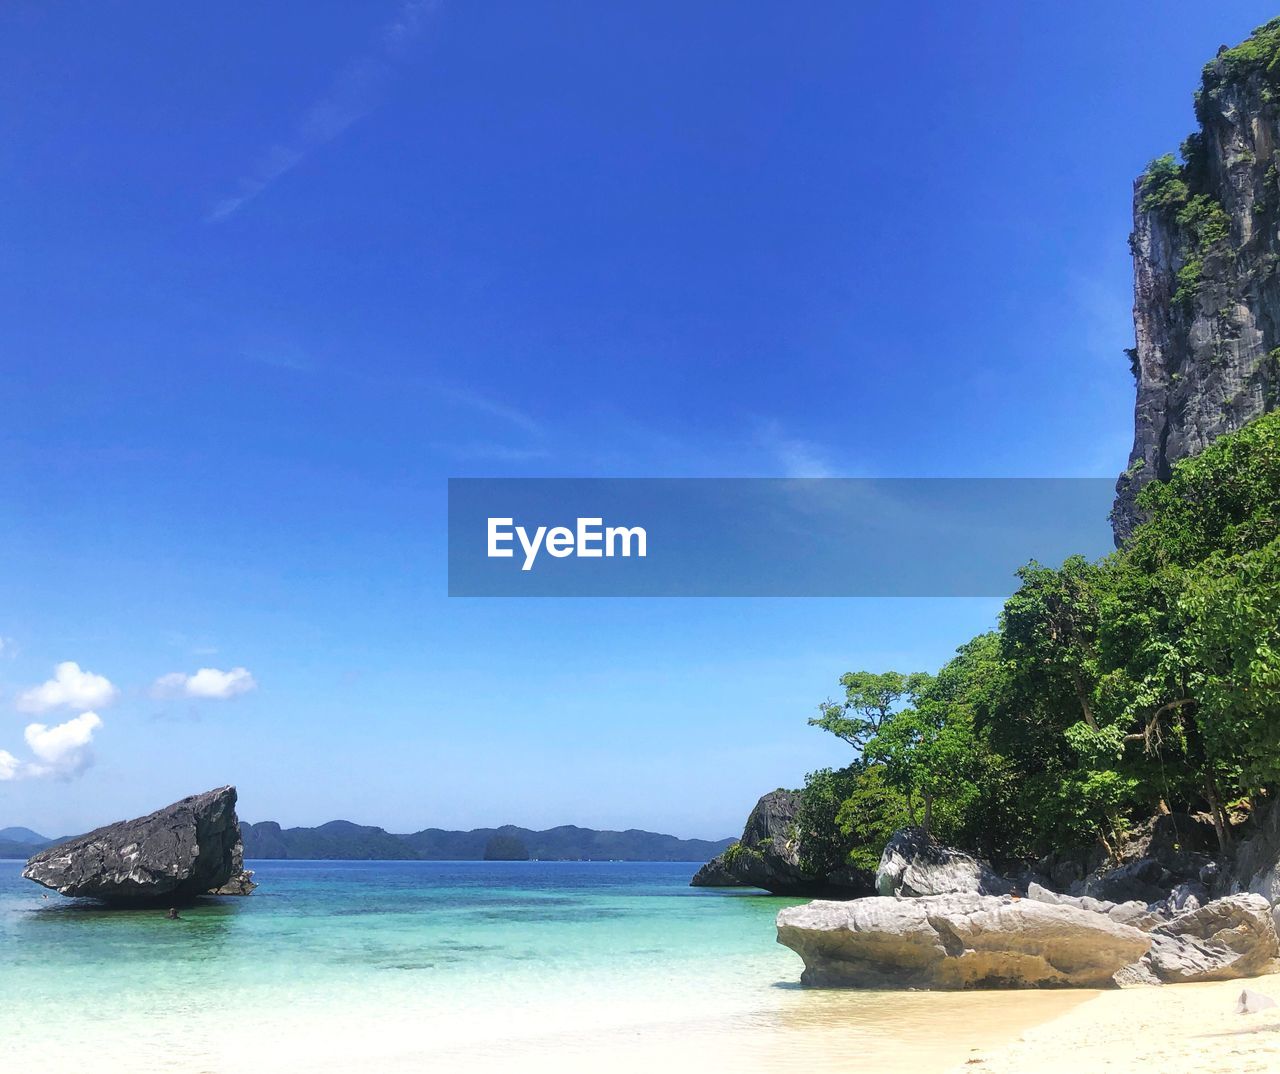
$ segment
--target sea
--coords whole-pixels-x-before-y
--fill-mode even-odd
[[[55,895],[20,877],[21,862],[0,860],[0,1070],[168,1072],[484,1071],[489,1070],[678,1071],[716,1065],[739,1071],[944,1071],[1000,1032],[1037,1021],[1061,999],[1023,1000],[1016,1014],[999,997],[820,991],[800,987],[800,958],[775,942],[774,915],[795,901],[746,890],[689,888],[697,863],[249,861],[260,887],[248,897],[208,899],[169,921],[162,910],[118,910]]]

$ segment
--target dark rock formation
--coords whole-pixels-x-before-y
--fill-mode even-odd
[[[1258,894],[1241,894],[1213,901],[1197,909],[1189,911],[1151,930],[1152,947],[1136,965],[1128,968],[1116,979],[1122,984],[1151,983],[1177,983],[1224,980],[1256,976],[1273,971],[1280,956],[1280,946],[1269,903]]]
[[[703,887],[708,876],[731,877],[741,886],[757,887],[774,892],[793,891],[806,885],[809,880],[801,870],[796,822],[800,801],[799,792],[778,789],[761,797],[749,816],[740,839],[717,857],[695,876],[691,884]]]
[[[1229,868],[1221,871],[1215,879],[1214,889],[1221,893],[1251,892],[1263,896],[1274,907],[1280,907],[1280,809],[1272,802],[1255,819],[1249,832],[1238,844]]]
[[[243,843],[238,840],[232,851],[232,874],[224,884],[210,890],[207,894],[218,896],[245,896],[251,894],[257,886],[253,879],[254,871],[244,869],[244,860]]]
[[[692,886],[734,886],[757,887],[778,895],[823,896],[851,898],[870,894],[874,889],[871,877],[853,869],[842,869],[825,876],[813,876],[802,867],[797,821],[801,798],[800,792],[778,789],[763,796],[752,810],[740,839],[701,869],[690,882]]]
[[[966,988],[1101,987],[1111,984],[1114,973],[1137,961],[1153,943],[1147,934],[1102,915],[1067,906],[1051,906],[1033,900],[974,895],[947,895],[910,899],[875,897],[846,902],[819,901],[782,910],[777,917],[778,941],[796,951],[805,962],[802,984],[826,987],[962,989]]]
[[[903,896],[908,897],[955,894],[1002,895],[1014,893],[1014,884],[994,872],[986,863],[964,852],[943,846],[919,828],[907,828],[894,833],[883,852],[875,880],[877,893],[882,896]]]
[[[1280,394],[1280,186],[1277,176],[1280,141],[1280,101],[1273,72],[1280,52],[1280,19],[1259,29],[1246,45],[1224,51],[1206,66],[1195,109],[1201,128],[1184,143],[1181,167],[1168,158],[1154,163],[1135,185],[1133,234],[1135,350],[1131,356],[1137,383],[1134,443],[1127,470],[1119,478],[1112,522],[1118,544],[1139,520],[1134,498],[1146,481],[1167,478],[1173,462],[1200,451],[1213,439],[1276,407]]]
[[[699,868],[691,880],[690,886],[701,887],[721,887],[725,888],[747,886],[738,880],[723,862],[720,855]]]
[[[112,902],[170,901],[198,896],[223,886],[234,876],[240,833],[235,811],[236,788],[228,786],[184,799],[144,817],[112,824],[40,852],[29,859],[22,875],[67,896],[92,898]]]
[[[1168,899],[1182,884],[1199,882],[1202,870],[1212,865],[1217,843],[1212,823],[1208,819],[1184,814],[1162,814],[1133,829],[1118,847],[1118,862],[1111,861],[1100,846],[1061,851],[1037,861],[1032,875],[1052,890],[1114,903],[1133,901],[1154,902]]]

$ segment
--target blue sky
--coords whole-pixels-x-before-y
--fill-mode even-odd
[[[936,667],[956,645],[994,622],[996,601],[470,601],[445,598],[445,482],[448,476],[1099,476],[1123,469],[1131,436],[1129,215],[1132,177],[1191,130],[1191,97],[1202,63],[1275,13],[1262,3],[1076,4],[428,3],[307,1],[178,12],[168,4],[6,5],[0,13],[0,209],[6,246],[0,262],[0,637],[0,742],[16,778],[0,781],[0,822],[68,832],[229,780],[240,785],[243,817],[310,824],[341,816],[398,830],[500,823],[635,826],[709,837],[734,833],[757,794],[845,758],[844,747],[803,723],[846,669]],[[111,685],[65,673],[60,687],[28,696],[67,660]],[[53,731],[90,710],[100,722]]]

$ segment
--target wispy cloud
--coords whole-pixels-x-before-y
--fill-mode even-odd
[[[823,478],[833,476],[833,469],[824,457],[822,449],[813,442],[787,435],[776,421],[761,422],[757,432],[757,441],[771,456],[787,478]]]
[[[302,115],[290,137],[271,146],[238,182],[235,192],[219,199],[206,216],[206,223],[218,223],[228,219],[319,148],[336,138],[377,107],[396,68],[405,59],[436,4],[436,0],[403,0],[393,18],[380,29],[372,46],[347,64],[337,75],[327,92]]]
[[[456,405],[473,410],[484,415],[497,418],[525,432],[535,435],[542,435],[544,431],[541,423],[523,411],[504,403],[468,389],[448,386],[439,386],[438,391],[443,397]]]
[[[443,452],[461,461],[485,461],[518,463],[548,458],[551,452],[540,448],[522,448],[496,443],[474,441],[457,444],[445,444],[440,446]]]

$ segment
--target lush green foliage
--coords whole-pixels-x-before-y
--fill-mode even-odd
[[[1223,51],[1204,67],[1204,84],[1206,89],[1211,90],[1221,86],[1240,82],[1259,72],[1270,82],[1280,83],[1280,18],[1275,18],[1256,29],[1248,39],[1236,46]]]
[[[1112,851],[1126,827],[1162,808],[1209,813],[1225,846],[1231,839],[1226,804],[1275,794],[1280,785],[1280,414],[1270,414],[1219,440],[1144,490],[1138,501],[1147,518],[1124,549],[1094,564],[1076,556],[1055,569],[1031,563],[1020,572],[1020,587],[1004,606],[998,630],[967,643],[937,675],[858,672],[843,676],[844,700],[825,703],[812,723],[839,736],[856,750],[854,763],[844,770],[814,773],[806,789],[800,829],[815,873],[845,864],[872,865],[889,831],[904,820],[930,827],[941,838],[1006,862],[1058,846],[1098,841]]]

